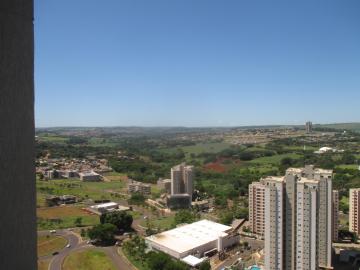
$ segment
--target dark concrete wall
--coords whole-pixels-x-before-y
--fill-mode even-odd
[[[33,19],[33,0],[0,0],[0,270],[23,270],[36,269],[36,215],[34,155],[34,58]]]

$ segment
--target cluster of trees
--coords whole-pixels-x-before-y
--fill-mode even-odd
[[[189,210],[179,210],[175,215],[174,220],[173,227],[175,227],[179,224],[188,223],[192,223],[199,219],[200,218],[199,214]]]
[[[60,158],[64,157],[69,158],[83,158],[90,155],[100,156],[106,154],[113,154],[115,153],[114,149],[110,147],[100,146],[90,146],[86,144],[73,144],[65,143],[67,144],[52,142],[36,142],[36,158],[44,157],[50,153],[52,158]]]
[[[122,233],[131,230],[131,226],[133,221],[133,217],[125,211],[116,211],[118,212],[105,213],[100,216],[100,224],[97,225],[87,230],[87,234],[91,240],[95,240],[103,244],[113,244],[114,240],[114,235],[117,233]]]
[[[140,236],[135,236],[132,240],[126,241],[123,245],[123,249],[127,255],[133,260],[139,262],[148,269],[153,270],[189,270],[189,267],[180,261],[174,260],[168,255],[164,253],[160,252],[156,252],[152,251],[148,253],[145,253],[146,248],[146,244],[143,238],[139,237]]]
[[[145,199],[146,199],[144,195],[140,193],[136,192],[134,193],[132,193],[130,198],[128,199],[128,203],[132,205],[144,205],[145,203]]]

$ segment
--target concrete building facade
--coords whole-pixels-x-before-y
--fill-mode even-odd
[[[358,189],[350,189],[349,192],[349,231],[354,232],[359,235],[360,233],[360,188],[356,188]]]
[[[265,269],[270,270],[284,269],[284,186],[284,182],[282,178],[269,177],[265,181]]]
[[[332,184],[332,171],[328,170],[316,169],[312,166],[308,166],[298,169],[292,168],[287,170],[285,177],[269,177],[262,180],[265,186],[265,269],[277,270],[284,269],[288,270],[301,269],[332,269],[331,265],[332,241],[334,233],[333,226],[333,218],[334,206]]]
[[[142,194],[145,195],[150,195],[151,193],[151,185],[149,184],[144,183],[132,180],[130,180],[128,185],[128,189],[129,193],[133,193],[137,192]]]
[[[194,166],[188,166],[183,163],[172,168],[171,169],[171,193],[167,199],[167,203],[168,207],[172,209],[181,208],[190,208],[191,206],[193,192],[194,172]]]
[[[171,195],[184,194],[186,193],[192,197],[193,191],[193,181],[194,173],[193,171],[194,167],[192,166],[186,166],[185,164],[181,164],[171,168]]]
[[[252,232],[252,233],[256,234],[260,236],[264,236],[265,214],[264,207],[265,209],[265,187],[264,183],[260,182],[253,182],[253,183],[249,185],[249,227]]]
[[[306,133],[311,133],[313,128],[313,126],[312,122],[308,121],[308,123],[307,121],[305,125]]]
[[[339,193],[337,190],[333,190],[332,195],[332,205],[333,209],[332,220],[332,224],[333,236],[332,240],[333,242],[337,242],[339,239],[338,240],[339,226]]]

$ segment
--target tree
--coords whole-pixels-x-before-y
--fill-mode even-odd
[[[100,220],[101,224],[103,224],[107,223],[115,225],[117,229],[117,231],[122,232],[130,231],[133,220],[133,218],[131,215],[124,211],[114,211],[116,212],[105,213],[100,216]]]
[[[74,225],[77,227],[81,227],[82,225],[82,217],[77,217],[74,222]]]
[[[190,223],[194,222],[197,218],[195,213],[194,213],[189,210],[180,210],[175,214],[174,221],[174,226],[178,225],[179,224],[186,223]]]
[[[227,225],[230,225],[232,223],[233,219],[233,212],[231,211],[227,211],[221,215],[220,219],[220,223]]]
[[[199,267],[199,270],[211,270],[211,266],[209,261],[205,261],[201,263]]]
[[[129,200],[128,199],[129,204],[140,205],[144,204],[145,200],[145,198],[143,194],[136,192],[132,194]]]
[[[286,157],[281,160],[281,165],[285,167],[289,167],[293,165],[294,161],[293,159],[289,157]]]
[[[88,235],[91,240],[96,240],[106,244],[110,244],[110,243],[114,242],[114,234],[116,233],[117,229],[115,225],[107,223],[103,224],[101,224],[97,225],[92,228],[88,230]]]

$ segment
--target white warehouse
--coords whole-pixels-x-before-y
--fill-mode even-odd
[[[239,234],[232,234],[232,227],[224,225],[207,220],[202,220],[197,222],[179,227],[171,230],[147,237],[146,242],[149,246],[152,249],[164,252],[177,259],[182,259],[188,256],[193,256],[200,258],[204,256],[204,253],[215,250],[220,251],[239,242]]]

